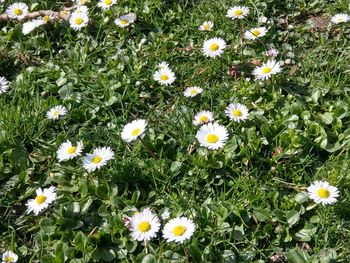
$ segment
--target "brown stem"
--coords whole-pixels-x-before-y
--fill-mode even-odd
[[[21,20],[32,19],[34,18],[47,16],[51,19],[49,20],[63,20],[68,21],[69,19],[69,13],[65,12],[66,11],[58,12],[50,10],[40,10],[38,11],[32,12],[27,14],[26,17]],[[10,20],[6,12],[2,14],[0,14],[0,22],[2,21],[6,21]]]

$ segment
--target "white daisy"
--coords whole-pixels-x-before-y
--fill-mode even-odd
[[[267,17],[263,16],[259,17],[258,18],[258,22],[261,23],[267,23],[268,21]]]
[[[46,118],[56,120],[59,119],[61,115],[62,116],[66,115],[67,111],[67,108],[61,105],[59,105],[52,108],[46,113]]]
[[[21,20],[25,18],[28,14],[28,7],[25,3],[19,2],[18,3],[14,3],[9,6],[6,10],[6,12],[9,18],[12,19],[16,19]]]
[[[172,70],[168,68],[161,68],[155,72],[153,76],[154,80],[158,82],[159,84],[167,86],[171,84],[175,81],[176,78],[174,72],[172,72]]]
[[[115,23],[118,27],[123,28],[128,26],[136,21],[136,15],[133,13],[128,13],[130,14],[126,14],[122,16],[121,16],[115,20]]]
[[[275,57],[277,57],[279,54],[279,50],[274,48],[271,48],[269,49],[264,53],[268,56]]]
[[[265,36],[267,32],[267,28],[265,27],[256,27],[258,28],[253,28],[247,31],[246,31],[244,35],[246,39],[252,40]]]
[[[233,19],[241,19],[245,17],[249,14],[249,8],[245,6],[235,6],[233,7],[228,9],[226,16],[227,17]]]
[[[201,25],[199,26],[199,30],[202,31],[211,31],[214,25],[215,24],[211,21],[206,21]]]
[[[236,122],[245,121],[248,117],[248,111],[247,107],[243,105],[238,103],[233,103],[235,104],[229,104],[225,111],[225,114],[232,120]]]
[[[169,69],[169,64],[167,62],[163,61],[156,66],[160,69]]]
[[[224,126],[220,125],[217,123],[209,123],[202,126],[201,126],[196,135],[196,137],[202,147],[205,147],[212,150],[216,150],[224,147],[224,145],[228,138],[228,134],[227,130]]]
[[[200,111],[194,116],[193,123],[196,126],[208,123],[213,121],[214,120],[213,115],[213,113],[209,111]]]
[[[42,210],[47,208],[56,198],[56,188],[53,186],[50,187],[45,189],[38,188],[36,191],[36,197],[37,198],[28,200],[27,204],[28,208],[27,213],[29,213],[33,211],[35,215],[38,215]]]
[[[5,251],[2,255],[2,262],[4,263],[8,263],[17,262],[18,258],[18,255],[11,251]]]
[[[262,79],[260,80],[268,79],[271,75],[276,74],[282,71],[281,66],[280,68],[280,63],[273,60],[269,60],[261,66],[256,67],[252,73],[255,77],[258,80]]]
[[[39,19],[36,19],[23,23],[22,28],[22,33],[25,35],[29,34],[31,32],[36,28],[46,23],[45,19],[41,18],[37,18]]]
[[[145,132],[147,124],[147,121],[143,119],[139,119],[132,121],[132,122],[125,125],[121,133],[121,137],[124,141],[129,142],[133,141],[134,140],[140,136]]]
[[[6,81],[8,80],[4,77],[0,77],[0,94],[5,93],[8,91],[9,87],[9,81]]]
[[[117,0],[100,0],[98,4],[98,6],[105,10],[109,9],[111,6],[117,3]]]
[[[203,92],[203,89],[199,87],[195,86],[191,86],[193,87],[187,87],[184,92],[184,96],[187,97],[194,97],[199,94]]]
[[[80,141],[74,146],[68,139],[66,142],[62,143],[57,151],[57,158],[59,162],[65,161],[81,155],[81,153],[83,149],[83,143],[84,142]]]
[[[223,50],[226,46],[226,42],[221,38],[219,38],[215,37],[205,41],[202,48],[202,51],[204,55],[205,56],[215,58],[213,57],[220,56],[224,52]]]
[[[327,182],[320,181],[316,181],[307,188],[309,197],[311,199],[316,203],[318,204],[320,203],[324,205],[331,204],[335,203],[336,202],[338,197],[339,197],[339,191],[337,187],[332,186]]]
[[[88,25],[89,19],[87,13],[79,12],[73,12],[70,16],[69,21],[71,29],[72,28],[75,30],[79,30],[84,27]]]
[[[168,219],[170,216],[170,212],[167,208],[161,215],[161,218],[164,220]]]
[[[91,172],[96,170],[105,165],[106,165],[107,161],[111,160],[114,156],[114,153],[110,147],[99,147],[95,149],[94,150],[92,154],[87,154],[87,155],[83,157],[83,167],[88,171],[86,172]]]
[[[85,5],[78,5],[74,12],[75,13],[83,13],[88,15],[88,7]]]
[[[337,24],[347,22],[350,20],[350,16],[348,14],[340,13],[341,14],[337,14],[332,17],[331,20],[332,23]]]
[[[185,240],[190,239],[194,232],[196,227],[192,220],[189,219],[185,217],[176,217],[165,224],[163,231],[163,237],[169,242],[173,241],[177,243],[183,243]]]
[[[151,239],[156,237],[158,232],[160,228],[160,221],[158,217],[152,212],[150,208],[146,208],[140,212],[136,213],[131,217],[130,224],[131,237],[135,240],[140,241],[151,240]]]

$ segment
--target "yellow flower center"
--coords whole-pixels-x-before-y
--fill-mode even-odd
[[[46,15],[46,16],[43,17],[43,20],[47,22],[50,20],[50,17]]]
[[[177,236],[181,236],[185,233],[186,229],[187,228],[181,225],[178,226],[174,227],[173,232],[174,235]]]
[[[59,115],[59,110],[58,112],[57,110],[53,112],[53,116],[58,117]]]
[[[168,75],[162,75],[161,78],[161,80],[165,81],[169,79]]]
[[[259,36],[261,34],[260,30],[256,29],[254,29],[250,32],[255,36]]]
[[[325,188],[320,188],[317,192],[318,196],[321,198],[328,198],[330,196],[330,192]]]
[[[137,128],[133,130],[131,134],[133,135],[131,136],[135,136],[139,135],[140,131],[141,133],[141,129]]]
[[[45,202],[46,198],[47,200],[46,196],[42,195],[38,195],[40,196],[37,196],[35,200],[38,205],[40,205]]]
[[[67,152],[68,154],[72,154],[76,152],[77,147],[73,146],[69,147],[71,148],[68,148]]]
[[[124,25],[128,24],[128,20],[124,19],[122,19],[121,22],[122,25]]]
[[[5,262],[14,262],[14,258],[10,256],[5,258]]]
[[[23,13],[22,9],[17,8],[15,9],[14,9],[13,13],[16,15],[22,15]]]
[[[83,19],[79,17],[80,18],[76,18],[75,21],[76,26],[77,25],[81,25],[83,23]]]
[[[102,159],[103,158],[97,155],[94,157],[93,156],[92,163],[96,164],[100,162],[101,162]]]
[[[205,123],[209,121],[208,117],[204,115],[202,116],[201,116],[199,120],[201,124],[202,123]]]
[[[197,90],[193,89],[192,89],[190,93],[193,95],[196,95],[197,94]]]
[[[267,74],[271,72],[272,70],[272,68],[268,67],[266,67],[262,69],[262,72],[265,74]]]
[[[233,116],[237,117],[241,117],[243,115],[241,111],[237,109],[235,109],[235,111],[234,109],[232,113],[233,115]]]
[[[148,223],[150,222],[145,221],[141,222],[138,226],[138,230],[141,232],[146,232],[150,230],[151,229],[151,225]]]
[[[243,11],[239,9],[237,10],[235,10],[234,13],[235,16],[241,16],[243,13]]]
[[[112,4],[112,0],[106,0],[104,1],[106,5],[111,5]]]
[[[213,43],[212,45],[211,43],[210,50],[213,51],[217,51],[219,49],[219,45],[215,43]]]
[[[217,135],[213,134],[209,134],[207,137],[207,142],[210,143],[216,143],[219,139],[219,137]]]
[[[203,27],[205,30],[209,30],[210,29],[209,24],[204,24]]]

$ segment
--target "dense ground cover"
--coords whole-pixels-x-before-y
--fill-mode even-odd
[[[0,74],[11,83],[8,91],[0,94],[0,253],[10,250],[18,255],[18,262],[344,262],[350,262],[350,197],[349,193],[350,177],[349,147],[350,143],[350,68],[350,22],[331,23],[331,17],[339,13],[349,13],[350,6],[344,1],[204,1],[120,0],[105,10],[92,1],[87,3],[89,23],[77,31],[70,26],[68,13],[61,14],[61,18],[48,17],[39,27],[23,35],[23,23],[29,20],[0,19]],[[199,127],[193,124],[194,115],[203,109],[213,112],[215,121],[227,129],[228,137],[222,148],[214,150],[203,147],[196,137]],[[161,225],[157,236],[146,242],[134,240],[129,224],[135,213],[149,207],[160,219]],[[163,237],[162,229],[169,220],[180,216],[193,220],[195,231],[183,243],[169,242]],[[338,201],[330,205],[315,204],[306,190],[315,180],[326,181],[339,189]],[[56,197],[47,207],[36,214],[28,211],[28,201],[36,198],[37,188],[47,189],[55,186]],[[83,166],[83,159],[98,147],[109,147],[113,154],[106,164],[93,171]],[[53,1],[25,1],[30,11],[47,10],[74,12],[76,3]],[[227,45],[220,57],[208,57],[201,52],[204,41],[214,37],[222,38]],[[148,120],[143,135],[129,142],[121,134],[125,125],[137,119]],[[281,71],[264,80],[256,80],[253,70],[269,60],[280,62]],[[84,145],[81,156],[65,161],[56,152],[66,140]],[[161,61],[166,61],[177,78],[169,85],[162,85],[153,78]],[[249,114],[246,120],[235,121],[226,116],[225,110],[230,103],[239,103],[247,107]],[[226,16],[228,9],[237,5],[249,7],[249,14],[241,19],[232,19]],[[254,40],[245,39],[245,32],[257,26],[267,28],[266,35]],[[136,15],[136,20],[126,27],[117,27],[115,18],[131,12]],[[64,106],[68,112],[56,119],[49,119],[48,110],[58,105]],[[184,90],[193,86],[201,87],[203,92],[193,97],[185,97]],[[205,21],[214,21],[211,31],[200,31],[199,26]],[[6,1],[1,4],[1,14],[15,1]],[[271,54],[275,48],[280,54]]]

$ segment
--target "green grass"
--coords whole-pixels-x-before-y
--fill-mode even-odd
[[[10,249],[19,255],[19,262],[332,262],[349,262],[350,164],[349,148],[350,144],[350,72],[349,23],[332,25],[327,22],[333,14],[350,11],[344,1],[274,1],[270,0],[238,2],[251,8],[249,18],[235,22],[225,17],[227,9],[236,4],[226,0],[213,1],[119,1],[110,11],[103,12],[93,4],[89,4],[92,23],[77,33],[66,23],[53,22],[39,28],[28,36],[23,36],[19,22],[0,22],[0,74],[12,82],[9,94],[0,94],[0,253]],[[123,217],[148,206],[159,216],[168,207],[172,217],[185,216],[194,219],[196,230],[191,239],[182,245],[166,242],[160,234],[145,246],[130,238],[130,231],[124,226]],[[81,157],[67,162],[58,163],[55,152],[66,139],[84,141],[84,154],[99,146],[111,146],[116,156],[101,169],[89,174],[81,166]],[[197,130],[191,119],[199,110],[212,110],[219,123],[228,127],[230,138],[222,150],[212,151],[201,148],[195,138]],[[266,61],[265,51],[270,45],[280,50],[279,61],[291,60],[291,64],[285,64],[281,73],[262,83],[254,80],[248,81],[253,67],[248,64],[253,60]],[[341,196],[335,205],[311,207],[313,203],[305,197],[304,191],[314,180],[324,180],[339,188]],[[26,202],[35,196],[36,188],[57,186],[58,198],[54,204],[37,216],[26,213]],[[147,119],[148,125],[145,137],[130,144],[124,143],[119,135],[124,125],[137,118]],[[264,15],[273,21],[268,34],[260,41],[240,43],[243,31],[258,25],[257,18]],[[222,57],[213,59],[204,57],[201,52],[203,40],[216,36],[225,39],[228,45]],[[170,87],[159,86],[152,78],[156,65],[163,60],[168,62],[178,78]],[[241,123],[230,122],[224,113],[226,106],[234,101],[247,105],[250,113],[249,121]],[[138,18],[134,25],[125,29],[117,28],[113,22],[117,15],[135,11]],[[60,104],[68,108],[68,116],[58,121],[48,121],[45,115],[50,108]],[[198,97],[189,100],[182,95],[184,88],[193,85],[201,86],[206,91]],[[51,8],[59,11],[62,3],[43,0],[34,10]],[[210,32],[198,32],[198,26],[206,20],[212,20],[215,28]],[[323,28],[314,27],[310,21],[315,16],[327,19]],[[226,72],[233,66],[240,68],[241,77],[233,77]],[[273,157],[278,146],[284,150]],[[9,5],[6,0],[2,12]]]

